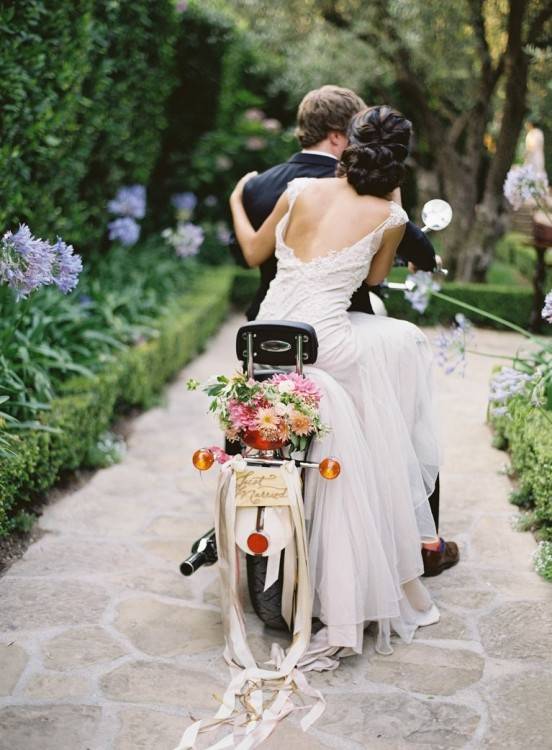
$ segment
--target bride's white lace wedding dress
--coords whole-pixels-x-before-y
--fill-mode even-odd
[[[352,294],[366,278],[372,260],[381,243],[385,229],[407,223],[407,215],[399,205],[391,201],[389,217],[381,225],[353,245],[303,263],[284,240],[297,194],[308,187],[313,178],[299,178],[288,184],[289,209],[276,228],[277,273],[259,310],[258,320],[295,320],[312,324],[320,341],[317,364],[306,373],[318,382],[324,393],[321,406],[323,420],[331,426],[331,434],[312,445],[310,456],[316,461],[327,455],[338,457],[343,470],[337,480],[327,481],[311,471],[306,481],[305,498],[311,576],[314,600],[313,613],[327,626],[314,637],[311,650],[329,653],[328,647],[362,652],[363,629],[368,622],[379,622],[377,649],[383,653],[391,652],[390,635],[392,629],[408,642],[419,625],[435,622],[439,616],[419,578],[423,571],[420,544],[422,539],[434,539],[436,532],[428,501],[438,472],[439,452],[431,395],[431,350],[425,335],[412,324],[390,318],[347,312]]]

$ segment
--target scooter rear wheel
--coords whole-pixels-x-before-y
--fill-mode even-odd
[[[250,555],[246,555],[247,576],[250,599],[255,612],[266,626],[277,630],[290,631],[281,614],[282,582],[284,551],[281,558],[279,576],[273,585],[265,591],[264,590],[268,557]]]

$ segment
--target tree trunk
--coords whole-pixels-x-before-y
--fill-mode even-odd
[[[514,159],[516,149],[526,112],[526,102],[529,68],[529,58],[524,49],[522,28],[526,5],[525,0],[512,0],[508,25],[508,43],[505,55],[505,102],[500,131],[495,152],[487,175],[483,198],[475,209],[473,223],[465,238],[465,246],[460,258],[457,276],[460,280],[481,282],[485,281],[488,269],[493,259],[496,242],[505,231],[503,186],[508,171]]]

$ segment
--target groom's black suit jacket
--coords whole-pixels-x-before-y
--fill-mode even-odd
[[[334,176],[337,164],[336,160],[328,156],[311,153],[297,153],[286,162],[275,166],[251,179],[246,183],[243,194],[244,208],[255,230],[259,228],[270,214],[279,198],[286,189],[289,182],[297,177],[310,177],[321,178]],[[435,255],[432,245],[423,232],[409,221],[404,236],[396,253],[406,261],[411,261],[420,269],[429,271],[435,269]],[[246,313],[248,320],[255,319],[260,305],[266,294],[270,283],[276,274],[277,259],[273,255],[260,266],[261,282],[254,299]],[[373,313],[369,296],[369,289],[366,284],[362,284],[352,297],[350,310]],[[235,241],[231,247],[234,256],[240,264],[246,266],[241,250]]]

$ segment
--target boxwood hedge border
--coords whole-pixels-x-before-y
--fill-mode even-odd
[[[42,422],[55,431],[35,431],[23,433],[14,439],[14,456],[0,462],[0,537],[12,532],[17,514],[31,509],[39,496],[53,486],[62,473],[80,468],[89,450],[122,410],[132,407],[148,408],[167,382],[203,348],[208,337],[214,333],[226,316],[229,309],[234,272],[230,267],[211,268],[196,280],[192,290],[169,306],[166,314],[157,323],[158,336],[123,351],[94,379],[78,378],[68,381],[61,396],[51,403],[51,409],[43,414]]]
[[[526,327],[529,321],[532,303],[532,292],[530,288],[499,285],[446,282],[442,290],[449,296],[469,304],[477,306],[522,327]],[[385,302],[389,315],[424,326],[448,323],[460,309],[452,303],[433,297],[424,315],[417,313],[404,298],[403,292],[389,291]],[[237,269],[232,296],[233,303],[244,308],[253,297],[259,282],[258,272],[248,269]],[[504,328],[499,324],[495,324],[487,318],[468,312],[468,316],[473,323],[488,327]]]
[[[549,416],[533,406],[525,399],[518,396],[509,402],[507,414],[499,416],[490,416],[489,420],[496,434],[495,445],[509,452],[511,462],[519,487],[519,495],[523,497],[523,506],[533,512],[536,524],[538,537],[552,541],[552,423]]]

